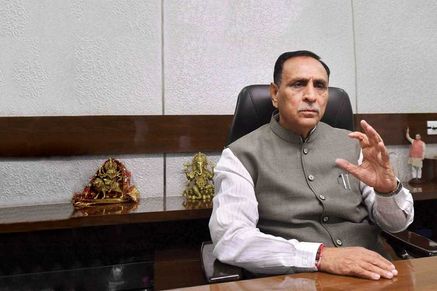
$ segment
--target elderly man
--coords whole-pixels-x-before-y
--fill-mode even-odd
[[[398,232],[406,229],[413,219],[413,201],[411,195],[394,175],[384,143],[376,131],[364,121],[360,122],[364,133],[333,128],[320,121],[324,113],[328,99],[329,67],[315,54],[307,50],[283,53],[276,62],[274,72],[274,81],[270,86],[273,106],[277,108],[269,123],[250,133],[231,144],[224,150],[215,170],[215,184],[217,193],[213,201],[213,211],[209,225],[214,247],[214,253],[221,261],[242,267],[254,273],[273,274],[309,271],[320,271],[344,275],[350,275],[377,280],[381,278],[390,279],[397,275],[397,271],[386,255],[379,239],[380,230]]]

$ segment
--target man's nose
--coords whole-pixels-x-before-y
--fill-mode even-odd
[[[316,94],[315,89],[312,83],[313,82],[308,82],[305,88],[303,98],[304,96],[304,100],[306,100],[308,102],[315,102],[316,98]]]

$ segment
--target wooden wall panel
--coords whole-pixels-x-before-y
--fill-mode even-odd
[[[422,139],[427,143],[437,143],[437,135],[427,135],[427,120],[437,120],[437,113],[407,113],[401,114],[385,113],[383,114],[355,114],[354,118],[355,120],[355,128],[359,129],[359,121],[364,119],[378,131],[383,139],[386,145],[396,145],[409,144],[405,137],[405,130],[408,126],[410,129],[410,134],[413,138],[416,133],[421,134]]]
[[[0,117],[0,157],[75,155],[162,153],[174,153],[204,151],[202,152],[221,151],[226,143],[227,135],[232,119],[232,115],[185,115],[177,116],[167,115],[163,116],[103,116],[39,117]]]
[[[161,115],[159,116],[70,116],[48,117],[0,117],[0,157],[17,157],[71,155],[145,154],[162,153],[188,153],[200,151],[206,152],[221,151],[226,143],[229,128],[232,121],[232,115]],[[410,126],[411,134],[420,133],[426,143],[437,143],[437,136],[427,136],[426,131],[426,120],[437,120],[437,113],[407,114],[390,114],[355,114],[355,126],[359,129],[359,120],[365,119],[379,132],[387,145],[396,145],[409,144],[405,138],[405,127]]]

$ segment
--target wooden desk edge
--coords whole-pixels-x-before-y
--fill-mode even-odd
[[[321,272],[291,274],[287,275],[279,275],[261,278],[214,284],[197,286],[185,288],[170,289],[172,290],[195,291],[200,291],[213,290],[217,291],[224,290],[292,290],[309,290],[313,291],[325,288],[331,290],[432,290],[436,290],[437,284],[437,276],[432,276],[437,268],[437,256],[406,260],[402,260],[394,261],[394,264],[399,272],[398,276],[391,280],[383,279],[376,281],[352,277],[335,275]]]
[[[25,206],[0,209],[0,215],[3,221],[0,221],[0,233],[9,233],[48,230],[75,228],[93,226],[118,225],[124,224],[143,223],[161,222],[181,220],[206,219],[210,217],[212,211],[210,207],[186,208],[182,205],[183,197],[176,197],[160,198],[152,198],[154,202],[161,206],[156,207],[150,211],[138,212],[133,211],[128,213],[118,214],[81,216],[74,217],[74,208],[69,203],[49,205],[54,207],[58,206],[68,212],[57,216],[64,216],[57,219],[52,219],[44,217],[40,220],[32,220],[26,218],[27,210],[31,209],[38,212],[38,207],[42,208],[48,205],[30,206]],[[9,222],[2,222],[7,221],[7,217],[2,216],[2,210],[12,212],[16,211],[18,213],[23,212],[23,216],[17,216],[17,221],[10,221],[14,219],[10,217]],[[147,204],[149,198],[145,198],[139,203]],[[172,206],[166,206],[166,202],[173,201]]]

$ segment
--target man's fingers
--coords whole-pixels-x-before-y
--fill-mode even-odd
[[[357,271],[352,273],[351,275],[352,275],[363,278],[368,279],[375,280],[379,280],[381,276],[378,274],[374,272],[369,271],[365,269],[360,269],[362,270],[357,270]]]
[[[383,142],[381,141],[378,145],[382,160],[385,163],[389,163],[389,155],[387,150]]]
[[[350,167],[351,163],[346,160],[342,159],[339,159],[339,158],[335,160],[336,165],[344,170],[348,171],[348,170]]]
[[[358,140],[360,143],[361,147],[364,147],[368,145],[369,143],[368,138],[364,133],[358,132],[352,132],[348,134],[349,137]]]
[[[353,275],[364,278],[374,280],[379,280],[381,277],[387,279],[391,279],[393,278],[393,274],[390,272],[386,272],[380,269],[375,268],[369,265],[368,268],[364,268],[354,273]],[[373,270],[368,270],[368,269],[372,269]]]
[[[360,167],[351,163],[346,160],[342,159],[336,159],[335,162],[337,166],[355,176],[356,177],[357,177]]]
[[[387,279],[392,279],[396,274],[397,276],[397,271],[392,263],[379,254],[374,252],[368,252],[366,259],[362,262],[361,267],[367,271]]]
[[[351,274],[360,277],[375,280],[379,280],[380,278],[391,279],[398,274],[394,266],[387,260],[378,254],[365,250],[363,253],[364,257],[361,257],[361,259],[355,267],[351,270]]]
[[[368,137],[369,141],[369,143],[376,145],[380,142],[382,141],[382,139],[375,129],[371,126],[364,120],[361,120],[360,124],[363,129],[365,133]]]
[[[366,263],[363,267],[365,269],[369,272],[376,274],[381,277],[388,279],[392,279],[394,276],[390,269],[390,271],[385,268],[381,268],[380,266],[370,263]]]
[[[393,274],[391,275],[397,275],[397,272],[394,265],[388,260],[379,254],[375,253],[374,252],[374,257],[371,257],[371,264],[372,264],[385,271],[385,272],[389,272]],[[388,276],[391,276],[389,273]]]

